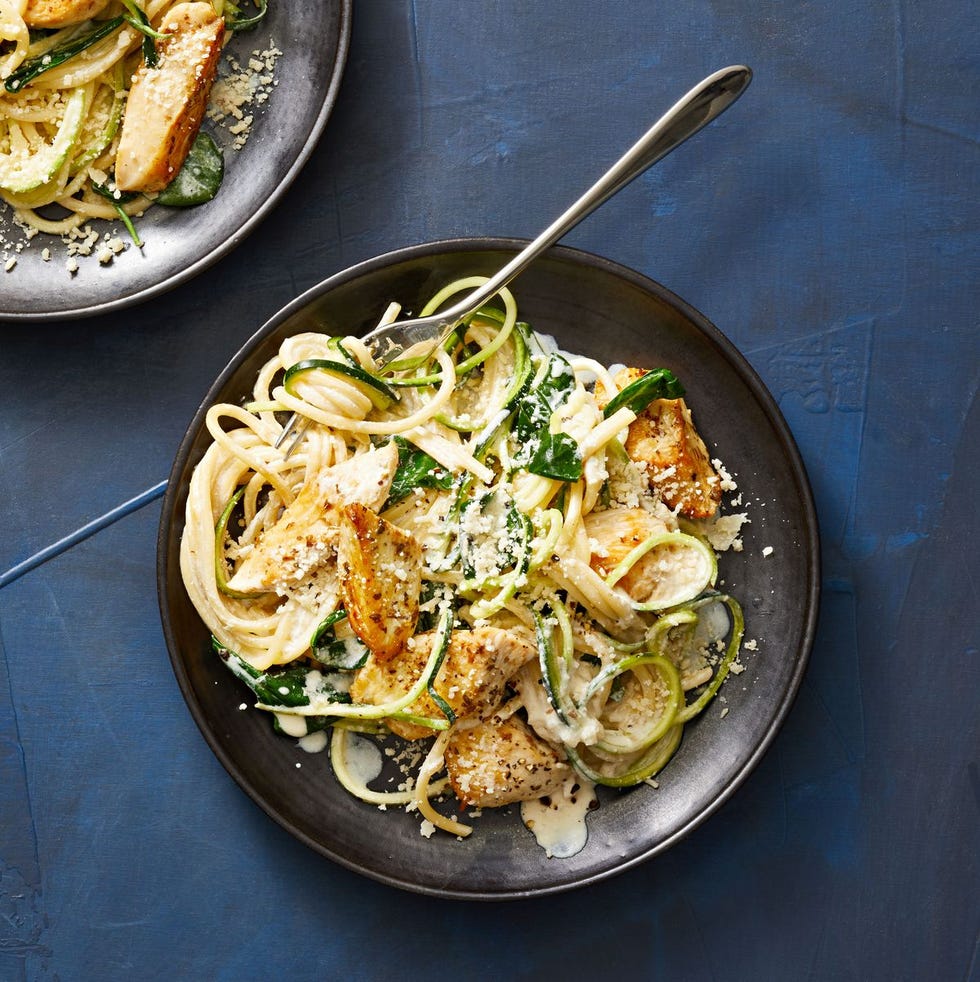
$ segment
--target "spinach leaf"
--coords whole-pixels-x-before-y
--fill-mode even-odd
[[[361,667],[367,660],[369,650],[358,637],[338,639],[334,629],[334,625],[347,618],[347,612],[341,608],[331,614],[319,625],[311,641],[311,648],[314,658],[324,666],[336,670],[351,671]]]
[[[575,387],[575,375],[568,362],[561,355],[551,354],[542,381],[524,393],[517,405],[513,431],[517,444],[514,460],[531,473],[561,481],[575,481],[581,477],[583,464],[577,443],[566,433],[550,433],[550,418],[568,399]]]
[[[172,207],[187,207],[202,204],[213,199],[221,186],[223,175],[223,158],[221,150],[208,134],[199,131],[180,170],[171,182],[156,198],[156,203]]]
[[[331,702],[350,703],[349,693],[338,690],[320,673],[307,667],[295,667],[263,672],[253,667],[238,655],[221,645],[216,639],[212,639],[212,646],[232,673],[252,690],[260,702],[266,705],[285,709],[310,705],[312,696],[325,697]]]
[[[630,383],[613,398],[604,409],[604,417],[608,418],[624,405],[639,415],[652,401],[659,399],[676,399],[682,397],[685,391],[683,385],[669,369],[661,368],[649,372]]]
[[[559,481],[572,482],[581,478],[583,471],[583,463],[577,442],[566,433],[546,433],[541,436],[537,449],[527,465],[527,470],[532,473]]]
[[[91,184],[92,190],[110,202],[122,205],[136,200],[139,196],[139,192],[122,192],[107,184],[98,183],[93,181]]]
[[[398,448],[398,464],[389,492],[388,505],[392,504],[404,498],[417,488],[435,488],[443,490],[451,490],[454,477],[432,457],[415,447],[402,437],[396,436],[392,438]]]

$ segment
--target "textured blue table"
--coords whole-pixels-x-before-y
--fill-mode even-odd
[[[757,78],[736,108],[589,219],[566,242],[631,266],[669,286],[712,319],[745,353],[775,394],[805,456],[818,505],[824,548],[823,608],[814,655],[794,709],[770,752],[730,803],[669,853],[608,882],[552,898],[489,906],[415,897],[361,878],[309,852],[269,820],[233,783],[199,737],[171,673],[157,614],[154,571],[158,500],[136,508],[0,589],[0,979],[538,978],[542,975],[695,979],[978,979],[980,823],[976,502],[980,440],[978,313],[980,32],[974,4],[706,2],[359,0],[343,92],[322,142],[279,208],[253,236],[205,275],[150,304],[93,320],[0,328],[0,574],[164,480],[185,424],[225,359],[268,317],[300,291],[360,259],[423,240],[469,234],[533,235],[685,89],[718,66],[745,61]]]

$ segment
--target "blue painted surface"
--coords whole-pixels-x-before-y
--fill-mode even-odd
[[[154,578],[157,501],[113,522],[0,589],[0,979],[213,979],[430,977],[432,970],[459,978],[607,977],[611,970],[667,979],[978,979],[980,802],[976,505],[980,443],[978,308],[980,32],[973,3],[761,3],[564,0],[551,3],[360,0],[344,88],[323,140],[281,205],[258,232],[207,274],[151,304],[95,320],[0,330],[0,574],[163,480],[184,427],[215,373],[256,327],[300,291],[356,261],[414,242],[467,234],[535,235],[681,92],[718,66],[745,61],[757,77],[735,109],[593,216],[566,240],[657,278],[709,316],[745,353],[774,393],[803,451],[816,496],[824,546],[824,598],[817,644],[796,705],[770,752],[736,795],[710,821],[662,857],[601,885],[548,899],[489,906],[412,897],[358,877],[312,854],[266,818],[235,786],[198,736],[171,674],[157,615]]]

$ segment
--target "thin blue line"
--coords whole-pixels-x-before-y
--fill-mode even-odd
[[[0,589],[48,560],[58,555],[124,517],[163,496],[168,481],[162,481],[90,522],[63,538],[48,546],[4,572],[0,574]]]

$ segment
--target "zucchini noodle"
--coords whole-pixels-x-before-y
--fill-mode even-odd
[[[473,830],[435,805],[453,792],[463,806],[489,807],[556,794],[570,779],[622,789],[651,781],[679,748],[685,727],[713,700],[738,655],[744,627],[739,603],[716,588],[717,557],[696,523],[664,504],[646,461],[628,455],[630,428],[669,396],[654,391],[645,404],[616,382],[616,373],[589,358],[566,355],[519,320],[515,298],[503,289],[496,300],[463,323],[451,340],[427,355],[417,350],[384,367],[357,337],[307,331],[286,339],[263,367],[245,405],[213,405],[205,418],[212,442],[190,478],[180,566],[186,589],[228,667],[293,737],[332,727],[330,757],[338,783],[366,804],[404,807],[445,832],[464,838]],[[355,763],[349,727],[432,743],[415,751],[415,770],[387,789]],[[473,276],[442,289],[422,311],[428,314],[485,279]],[[391,304],[380,322],[396,319],[401,307]]]

